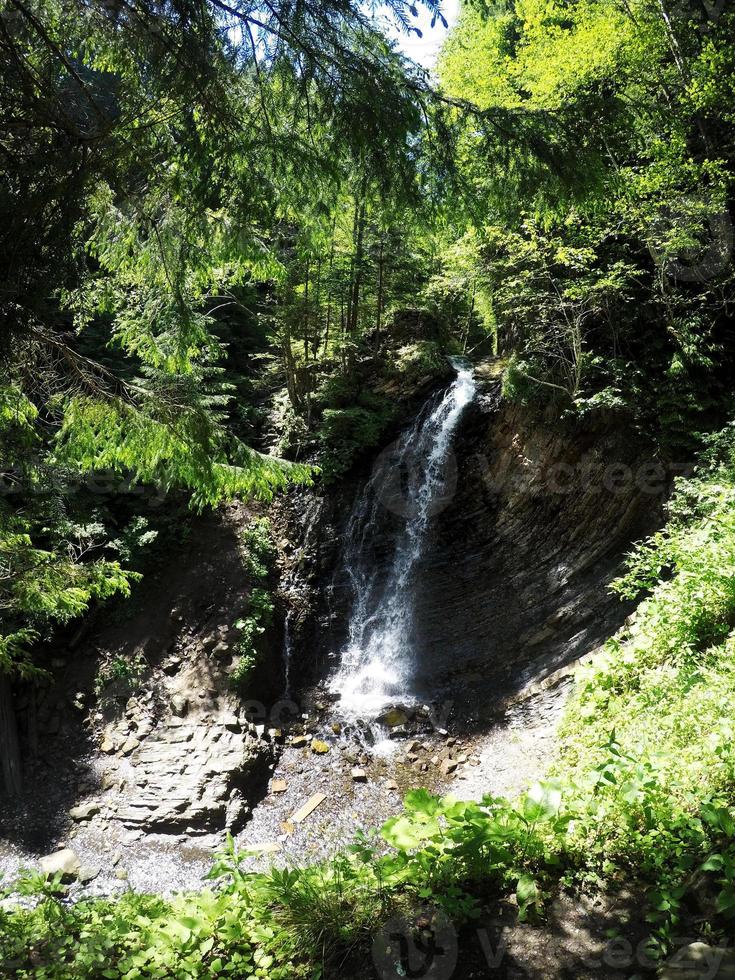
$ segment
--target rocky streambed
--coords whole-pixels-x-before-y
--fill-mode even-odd
[[[435,728],[428,711],[414,713],[386,729],[387,747],[378,756],[367,748],[363,738],[329,721],[329,710],[306,712],[290,732],[274,730],[261,736],[268,749],[265,782],[234,837],[239,848],[253,853],[246,866],[260,870],[270,863],[297,864],[323,859],[353,842],[356,832],[375,829],[399,810],[404,792],[419,787],[464,798],[480,798],[487,793],[512,795],[541,776],[553,749],[555,727],[567,688],[563,685],[540,692],[529,693],[484,735]],[[68,871],[72,896],[84,894],[110,895],[131,889],[169,894],[202,886],[217,850],[225,844],[225,828],[213,831],[202,825],[160,833],[152,816],[148,824],[140,818],[148,796],[121,810],[105,785],[103,773],[98,788],[71,808],[60,826],[52,850],[6,841],[0,843],[0,874],[11,880],[22,867]],[[33,802],[16,813],[16,837],[22,820],[32,819]],[[533,724],[523,706],[533,700]],[[100,761],[93,755],[87,761],[92,768]]]

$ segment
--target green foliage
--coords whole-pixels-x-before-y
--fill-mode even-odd
[[[276,551],[272,536],[272,532],[269,519],[265,517],[257,517],[252,519],[243,532],[244,562],[247,571],[252,578],[261,580],[266,579],[272,570],[276,556]]]
[[[604,406],[644,416],[647,429],[661,429],[669,441],[684,442],[699,419],[724,399],[730,369],[729,306],[734,289],[731,210],[735,159],[726,121],[732,115],[732,87],[722,82],[720,67],[731,62],[733,14],[686,5],[669,9],[641,0],[621,5],[613,0],[587,0],[573,4],[529,0],[517,6],[467,4],[439,62],[444,86],[462,107],[457,165],[465,190],[465,222],[475,240],[475,257],[464,260],[465,270],[477,269],[492,308],[501,352],[516,355],[516,372],[506,389],[524,401],[559,400],[582,411],[601,406],[596,397],[605,391]]]
[[[322,450],[322,470],[326,481],[344,475],[364,452],[379,445],[381,438],[394,416],[394,407],[387,399],[368,393],[359,395],[358,404],[347,408],[325,409],[318,435]]]
[[[13,513],[5,503],[0,503],[0,672],[30,677],[36,673],[30,654],[30,648],[50,622],[64,623],[84,613],[92,600],[108,598],[118,592],[128,596],[135,574],[124,570],[118,562],[100,558],[84,561],[84,557],[98,547],[101,528],[97,525],[79,526],[57,518],[55,527],[44,526],[42,510],[33,517]],[[44,540],[44,547],[33,542],[40,537]]]
[[[8,977],[54,980],[81,980],[104,977],[113,980],[134,980],[138,978],[199,978],[205,976],[245,976],[267,980],[294,980],[309,974],[289,956],[292,944],[287,932],[278,926],[266,905],[250,901],[249,892],[234,887],[185,896],[169,901],[128,893],[117,901],[87,900],[69,904],[58,898],[58,885],[31,878],[21,884],[21,894],[32,896],[36,905],[29,913],[0,913],[0,956]]]
[[[238,640],[238,661],[231,675],[231,682],[236,689],[245,693],[253,672],[261,660],[258,639],[272,623],[274,603],[267,581],[273,570],[276,554],[269,521],[266,517],[253,518],[243,533],[244,565],[251,581],[247,615],[237,620],[234,627],[241,633]]]
[[[403,391],[410,392],[417,385],[429,379],[440,377],[447,372],[446,349],[437,341],[418,341],[413,343],[401,345],[393,352],[385,368],[386,377],[398,381]]]
[[[127,701],[139,688],[148,667],[147,662],[142,654],[138,654],[131,658],[127,658],[120,656],[113,656],[99,667],[94,683],[95,693],[102,704],[111,698],[117,701]]]
[[[309,482],[312,474],[308,467],[285,463],[257,453],[241,445],[231,450],[229,462],[223,451],[224,437],[205,413],[180,406],[177,414],[168,414],[163,418],[151,418],[122,404],[115,406],[79,397],[68,405],[59,435],[58,459],[82,470],[99,469],[122,473],[133,472],[138,480],[159,485],[166,489],[185,486],[193,491],[192,502],[196,506],[212,505],[225,498],[241,494],[269,499],[275,491],[291,481]]]
[[[717,882],[708,874],[713,916],[729,914],[732,885],[730,857],[702,864],[710,853],[730,855],[735,844],[732,819],[735,754],[730,719],[735,708],[735,633],[735,553],[733,431],[730,426],[713,439],[694,477],[679,480],[669,507],[670,519],[665,529],[637,547],[630,559],[628,572],[615,585],[623,597],[645,595],[632,622],[607,644],[604,654],[581,673],[563,732],[564,748],[558,771],[582,786],[594,773],[595,788],[587,791],[592,819],[577,824],[574,837],[589,866],[603,872],[617,866],[651,883],[652,916],[662,946],[675,933],[682,903],[699,870],[722,872]]]

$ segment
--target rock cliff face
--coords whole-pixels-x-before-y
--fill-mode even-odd
[[[465,411],[454,438],[454,454],[447,471],[453,492],[433,521],[431,536],[414,578],[414,640],[421,694],[428,700],[454,700],[456,715],[469,723],[494,713],[505,699],[529,682],[541,679],[598,646],[623,620],[629,610],[608,590],[631,543],[657,526],[667,488],[666,471],[652,459],[651,451],[609,419],[570,423],[543,419],[501,400],[498,382],[480,382],[480,395]],[[348,580],[340,566],[340,543],[355,497],[361,493],[366,473],[354,485],[320,501],[317,518],[309,523],[299,563],[314,616],[303,614],[295,656],[304,658],[306,650],[319,650],[322,675],[334,669],[342,645],[351,596]],[[400,507],[388,506],[379,528],[364,541],[377,565],[384,563],[403,517]]]
[[[249,812],[248,803],[265,786],[276,751],[265,725],[255,725],[228,679],[237,657],[238,631],[233,624],[248,608],[249,577],[243,561],[241,531],[248,519],[247,509],[237,503],[220,511],[188,519],[186,532],[158,571],[152,569],[118,619],[104,607],[88,623],[86,634],[70,650],[59,645],[49,663],[54,683],[18,692],[17,706],[26,764],[26,789],[13,807],[0,808],[0,835],[38,849],[50,846],[66,833],[81,801],[94,807],[80,819],[85,828],[116,839],[123,832],[197,833],[241,827]],[[278,623],[262,638],[272,677],[260,680],[252,695],[265,698],[281,690],[280,669],[282,636]]]

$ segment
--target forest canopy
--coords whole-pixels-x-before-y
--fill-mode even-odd
[[[431,75],[407,58],[380,28],[386,15],[405,33],[416,29],[412,3],[210,0],[76,2],[5,0],[0,18],[0,210],[0,261],[3,265],[0,410],[0,589],[2,670],[32,670],[22,651],[52,623],[78,616],[91,600],[129,589],[132,572],[115,546],[121,525],[147,533],[127,491],[132,487],[179,495],[199,509],[235,495],[268,497],[290,483],[339,479],[396,419],[396,390],[444,370],[446,352],[504,358],[506,394],[534,407],[552,403],[560,413],[616,412],[669,447],[681,446],[727,412],[732,354],[733,13],[723,4],[637,0],[466,2]],[[444,17],[438,0],[424,0],[437,23]]]

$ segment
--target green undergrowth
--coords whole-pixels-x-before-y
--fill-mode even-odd
[[[431,382],[436,383],[450,372],[446,356],[449,346],[426,340],[415,340],[398,345],[393,345],[378,353],[368,348],[362,351],[347,374],[337,373],[327,377],[315,393],[313,404],[316,421],[313,435],[321,476],[328,483],[341,479],[367,452],[383,445],[391,428],[401,416],[401,404],[405,413],[407,404]]]
[[[711,439],[695,476],[677,483],[666,528],[635,549],[616,588],[623,597],[643,597],[634,616],[591,663],[582,669],[562,726],[559,754],[550,777],[512,801],[486,796],[481,802],[464,802],[418,790],[406,795],[403,812],[332,859],[309,867],[254,873],[247,871],[248,852],[238,854],[231,841],[214,864],[212,890],[165,900],[129,894],[116,901],[88,900],[69,905],[60,893],[60,882],[30,875],[19,884],[34,906],[22,911],[0,903],[0,960],[8,976],[61,979],[101,977],[124,980],[152,977],[318,978],[331,976],[349,953],[367,949],[376,930],[396,913],[428,906],[441,908],[459,925],[475,920],[487,899],[515,892],[521,918],[542,921],[549,899],[560,887],[574,889],[633,887],[646,898],[642,910],[649,922],[651,955],[665,956],[675,936],[697,932],[712,942],[731,935],[735,916],[735,632],[735,427]]]
[[[249,596],[247,613],[234,624],[240,635],[237,646],[238,660],[231,677],[232,686],[246,694],[248,683],[261,659],[260,637],[273,622],[274,601],[268,582],[274,566],[276,554],[269,519],[262,517],[253,519],[243,533],[243,560],[252,584]]]

